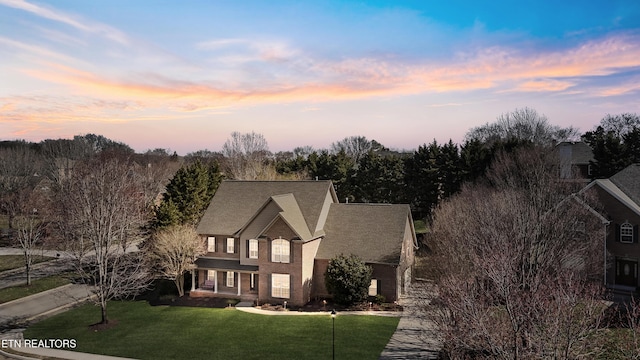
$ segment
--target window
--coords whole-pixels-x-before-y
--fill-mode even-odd
[[[620,227],[620,242],[628,243],[632,243],[633,241],[633,226],[629,223],[628,222],[623,224]]]
[[[207,240],[207,251],[210,252],[215,252],[215,237],[208,237]]]
[[[211,281],[215,280],[215,270],[207,270],[207,279],[205,280],[209,280]]]
[[[249,242],[249,258],[252,259],[258,259],[258,240],[254,239],[250,239]]]
[[[290,298],[290,274],[272,274],[272,297],[277,298]]]
[[[234,287],[234,277],[235,273],[233,272],[227,272],[226,275],[226,286],[229,287]]]
[[[374,296],[378,294],[378,284],[377,279],[372,279],[369,287],[368,294],[370,296]]]
[[[235,247],[235,239],[233,238],[227,238],[227,253],[234,253]]]
[[[290,263],[290,252],[289,241],[282,239],[277,239],[272,241],[272,262]]]

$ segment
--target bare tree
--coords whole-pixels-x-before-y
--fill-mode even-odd
[[[337,142],[332,143],[331,148],[331,153],[336,154],[342,151],[344,151],[348,157],[352,159],[354,164],[355,164],[366,154],[372,149],[372,141],[370,141],[363,136],[349,136],[351,137],[346,137],[342,140]]]
[[[134,166],[125,159],[103,155],[76,164],[70,178],[62,183],[59,194],[60,210],[60,228],[67,241],[67,248],[76,258],[76,269],[86,283],[93,285],[97,304],[101,307],[102,323],[108,323],[107,302],[112,299],[123,298],[137,294],[148,286],[150,279],[150,273],[141,253],[128,251],[140,240],[140,229],[146,220],[145,201],[141,186],[137,180]]]
[[[192,268],[197,258],[205,253],[206,249],[204,241],[198,236],[192,225],[176,225],[162,230],[156,234],[150,247],[150,254],[157,268],[160,275],[165,278],[172,280],[178,289],[179,296],[184,296],[184,273]]]
[[[583,200],[571,197],[571,185],[554,180],[557,175],[557,162],[544,152],[520,150],[512,157],[500,156],[490,171],[491,185],[466,185],[460,193],[440,205],[436,210],[430,239],[434,253],[430,262],[435,268],[442,312],[437,320],[445,339],[445,349],[455,358],[478,357],[510,359],[529,358],[571,358],[586,351],[584,339],[598,327],[604,308],[600,301],[602,287],[599,281],[602,270],[602,223],[584,204]]]
[[[525,107],[508,113],[500,114],[494,123],[490,123],[471,129],[466,135],[466,140],[476,139],[486,143],[493,143],[497,141],[526,141],[537,145],[550,146],[562,141],[573,140],[578,137],[578,130],[572,127],[563,128],[550,124],[546,116],[538,113],[535,109]]]
[[[7,215],[9,222],[9,228],[13,228],[13,221],[26,201],[31,192],[42,178],[39,173],[42,169],[42,162],[40,157],[31,149],[26,145],[0,149],[0,209]]]
[[[265,175],[274,166],[268,162],[269,150],[267,142],[263,135],[254,132],[246,133],[233,132],[230,137],[223,145],[222,152],[225,158],[225,169],[227,172],[227,177],[238,180],[250,180],[263,179]]]
[[[46,215],[49,204],[47,196],[39,191],[29,191],[29,194],[21,198],[25,199],[20,205],[20,210],[14,221],[15,231],[14,241],[21,249],[23,253],[25,266],[25,272],[27,280],[27,285],[31,285],[31,269],[33,262],[33,258],[42,244],[46,234],[47,220]]]

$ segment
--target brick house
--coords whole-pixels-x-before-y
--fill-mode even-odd
[[[607,257],[607,264],[604,276],[605,284],[613,290],[630,291],[636,291],[640,285],[638,273],[638,267],[640,260],[639,228],[640,222],[640,164],[632,164],[608,179],[597,179],[586,186],[583,192],[594,192],[600,204],[602,216],[607,219],[605,250]]]
[[[324,273],[331,258],[342,253],[357,255],[373,268],[372,284],[369,290],[371,295],[381,294],[389,301],[395,301],[411,282],[411,274],[417,243],[409,206],[385,204],[342,204],[338,202],[334,188],[330,181],[222,181],[196,231],[207,244],[208,252],[197,260],[190,296],[229,296],[264,303],[288,303],[294,305],[303,305],[313,298],[328,296],[324,283]]]

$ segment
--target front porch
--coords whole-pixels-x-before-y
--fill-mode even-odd
[[[189,297],[217,297],[234,298],[246,301],[252,301],[258,299],[258,267],[254,266],[240,265],[239,261],[218,259],[201,258],[196,261],[197,268],[193,270],[195,274],[192,278],[191,289],[189,293]]]

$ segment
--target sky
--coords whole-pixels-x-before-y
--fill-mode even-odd
[[[499,115],[524,107],[533,108],[555,125],[577,127],[582,132],[593,129],[606,114],[640,113],[640,1],[572,1],[479,1],[475,0],[423,1],[232,1],[58,0],[54,1],[0,0],[0,139],[37,141],[93,133],[126,143],[138,152],[162,147],[183,155],[200,149],[219,151],[232,131],[264,134],[272,151],[285,151],[308,145],[321,149],[348,136],[365,136],[393,149],[410,150],[433,141],[462,143],[469,129],[494,121]]]

